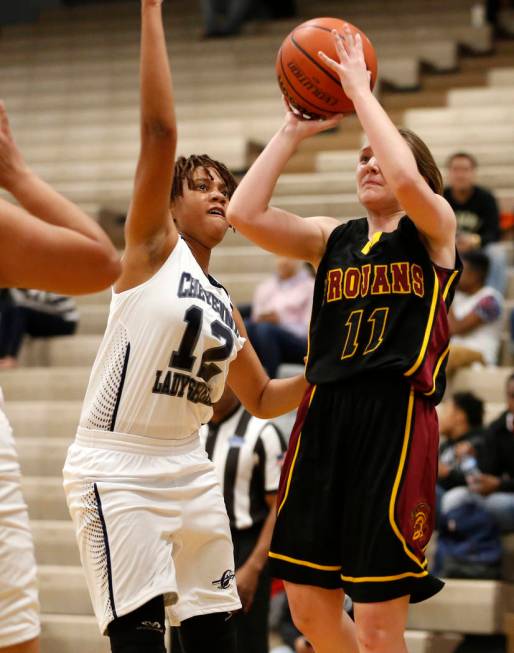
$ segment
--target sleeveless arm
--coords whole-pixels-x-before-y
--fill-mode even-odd
[[[286,164],[296,149],[299,138],[286,123],[275,135],[254,163],[239,185],[230,201],[227,213],[228,221],[246,237],[259,246],[276,254],[308,261],[316,266],[324,251],[327,240],[331,232],[339,223],[336,219],[327,217],[304,218],[269,205],[276,183]]]
[[[168,59],[162,17],[162,0],[141,0],[141,7],[140,101],[141,107],[140,125],[141,141],[140,153],[135,176],[133,195],[125,229],[127,249],[138,245],[151,246],[154,252],[157,243],[163,250],[163,257],[168,254],[175,243],[178,236],[169,215],[169,209],[177,136],[177,132],[171,74]]]
[[[4,200],[0,200],[0,284],[5,287],[14,286],[36,288],[68,294],[77,294],[97,291],[110,285],[120,273],[120,265],[117,254],[111,242],[101,228],[74,204],[58,193],[30,170],[17,146],[11,131],[5,106],[0,102],[0,185],[12,194],[23,208],[15,206]]]
[[[5,287],[20,287],[40,289],[68,295],[98,292],[112,284],[120,272],[120,265],[114,248],[103,240],[104,234],[98,239],[72,226],[48,223],[5,201],[0,199],[0,232],[2,236],[0,243],[0,286]],[[75,207],[75,218],[80,218],[79,222],[94,222]],[[52,214],[54,221],[58,222],[59,210]],[[52,201],[50,196],[50,211]]]
[[[358,118],[365,132],[383,175],[403,210],[409,215],[424,238],[432,259],[437,263],[445,267],[453,267],[455,259],[456,218],[449,204],[442,196],[435,193],[420,173],[414,156],[404,139],[370,89],[369,76],[365,62],[361,35],[355,35],[347,28],[343,38],[334,31],[333,35],[339,61],[332,60],[321,52],[319,56],[339,77],[345,93],[352,100]]]
[[[307,388],[307,382],[303,375],[285,379],[270,379],[261,364],[254,349],[250,342],[241,316],[238,310],[234,309],[233,315],[238,329],[241,335],[246,338],[246,342],[234,361],[230,365],[227,382],[241,402],[250,413],[258,417],[268,419],[289,412],[298,406]]]

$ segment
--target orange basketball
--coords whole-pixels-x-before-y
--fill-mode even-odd
[[[328,118],[336,114],[353,112],[354,108],[350,99],[345,95],[337,74],[325,65],[318,56],[318,52],[322,51],[329,57],[338,61],[336,50],[331,31],[335,28],[343,37],[343,30],[347,25],[353,33],[360,33],[367,67],[371,74],[371,88],[373,88],[377,77],[377,60],[374,47],[364,33],[355,26],[340,19],[324,17],[310,20],[299,25],[285,38],[278,52],[276,63],[276,70],[281,91],[293,109],[307,118]]]

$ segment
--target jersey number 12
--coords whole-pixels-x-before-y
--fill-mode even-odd
[[[173,368],[191,372],[197,357],[193,355],[203,324],[203,310],[197,306],[191,306],[185,313],[184,320],[187,325],[178,350],[173,351],[170,360],[169,366]],[[225,343],[218,347],[212,347],[204,352],[201,361],[198,376],[207,382],[214,376],[222,371],[214,362],[228,359],[233,349],[233,332],[218,320],[211,323],[211,334]]]

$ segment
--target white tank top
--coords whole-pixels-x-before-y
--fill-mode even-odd
[[[113,293],[107,327],[91,373],[80,419],[80,430],[110,431],[112,436],[130,434],[165,439],[180,439],[189,437],[211,419],[212,411],[211,404],[220,398],[227,376],[229,365],[244,344],[232,317],[232,307],[228,293],[214,278],[205,275],[183,239],[179,238],[177,245],[161,268],[152,278],[138,286],[120,293]]]

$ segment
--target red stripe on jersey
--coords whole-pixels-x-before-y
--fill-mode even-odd
[[[431,401],[419,395],[415,395],[411,425],[409,447],[399,494],[395,506],[395,521],[409,549],[423,565],[425,558],[425,550],[435,526],[435,487],[437,479],[438,446],[439,438],[438,422],[435,407]]]
[[[444,373],[448,351],[449,338],[448,311],[447,307],[454,290],[453,285],[458,276],[456,271],[433,266],[439,282],[439,291],[438,304],[431,331],[426,353],[423,362],[420,367],[412,377],[413,386],[416,391],[431,396],[441,389],[441,384],[445,384]]]

